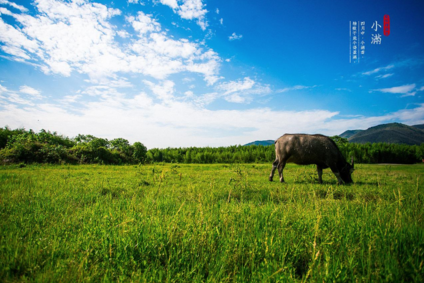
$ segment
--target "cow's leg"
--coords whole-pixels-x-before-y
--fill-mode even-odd
[[[338,181],[339,186],[340,185],[343,184],[343,181],[339,172],[336,167],[330,167],[332,171],[336,177]]]
[[[278,157],[273,163],[272,169],[271,173],[269,177],[269,181],[273,181],[273,179],[274,173],[278,165],[279,161]]]
[[[280,182],[282,183],[284,182],[283,171],[285,167],[286,163],[286,160],[281,160],[278,165],[278,170],[280,178]]]
[[[319,181],[320,184],[322,184],[322,175],[323,171],[321,170],[323,170],[321,166],[317,165],[317,169]]]

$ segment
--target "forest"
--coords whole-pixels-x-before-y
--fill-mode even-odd
[[[89,135],[80,134],[73,138],[68,137],[44,130],[37,133],[31,130],[19,129],[12,129],[5,127],[0,129],[0,163],[5,164],[25,164],[38,163],[61,164],[131,164],[164,162],[169,163],[196,163],[200,164],[221,163],[266,163],[271,162],[275,159],[274,145],[266,146],[257,145],[243,146],[239,145],[224,147],[200,147],[153,149],[148,150],[141,142],[135,142],[131,144],[125,138],[117,138],[110,140]],[[364,144],[354,143],[349,143],[347,139],[336,136],[332,137],[337,144],[342,153],[349,161],[352,156],[357,163],[396,163],[409,164],[422,162],[424,155],[424,142],[420,145],[411,145],[380,143],[368,143]]]

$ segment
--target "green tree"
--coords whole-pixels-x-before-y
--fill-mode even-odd
[[[133,153],[133,157],[136,161],[140,162],[144,162],[146,158],[147,152],[147,148],[140,142],[135,142],[133,145],[134,150]]]

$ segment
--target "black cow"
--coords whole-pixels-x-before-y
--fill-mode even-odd
[[[347,183],[353,183],[351,176],[354,169],[354,162],[352,156],[351,165],[347,162],[334,141],[328,137],[323,135],[291,134],[285,134],[275,141],[276,160],[273,163],[273,167],[269,179],[272,182],[275,169],[278,168],[280,178],[280,182],[284,182],[283,171],[286,163],[294,163],[302,165],[316,164],[320,183],[322,183],[322,169],[330,168],[338,180],[338,184]]]

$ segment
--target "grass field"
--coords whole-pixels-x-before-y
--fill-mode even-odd
[[[69,282],[88,281],[195,282],[276,282],[309,281],[368,282],[373,281],[396,282],[424,282],[424,165],[355,165],[354,185],[338,186],[330,170],[324,170],[323,185],[318,184],[315,166],[288,165],[285,170],[285,184],[267,181],[272,164],[212,165],[155,165],[121,166],[82,165],[78,166],[0,166],[0,281],[64,281]]]

